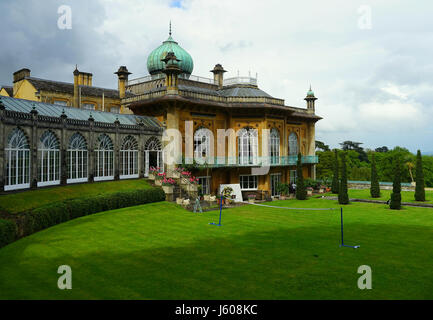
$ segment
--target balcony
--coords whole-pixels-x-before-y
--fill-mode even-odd
[[[241,157],[214,157],[213,160],[208,162],[208,167],[210,168],[251,167],[269,166],[273,167],[282,166],[296,166],[298,158],[297,156],[288,156],[272,157],[268,156],[266,157],[258,156],[249,158]],[[318,156],[302,156],[302,164],[318,164]],[[193,163],[192,158],[185,158],[187,163]],[[204,163],[203,165],[205,168],[206,166]],[[196,161],[198,163],[197,158]]]

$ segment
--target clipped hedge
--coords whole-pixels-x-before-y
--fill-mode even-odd
[[[159,188],[151,188],[149,189],[142,189],[101,195],[67,200],[43,206],[23,213],[13,215],[9,216],[14,219],[17,227],[17,238],[29,235],[36,232],[67,221],[84,216],[100,212],[139,205],[148,203],[165,201],[165,194],[163,190]],[[14,227],[14,238],[15,236],[15,224]]]
[[[16,236],[16,226],[14,222],[8,220],[0,219],[0,248],[5,246],[10,243],[14,241]]]

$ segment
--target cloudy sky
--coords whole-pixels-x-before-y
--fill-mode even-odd
[[[173,37],[194,59],[194,75],[212,77],[210,71],[216,63],[221,63],[228,72],[226,77],[258,73],[259,87],[273,96],[287,100],[285,105],[305,107],[304,99],[310,83],[318,99],[315,112],[324,118],[317,125],[317,138],[334,147],[344,140],[360,141],[367,148],[403,146],[414,152],[418,147],[425,152],[433,151],[433,38],[433,1],[374,0],[281,1],[205,0],[72,0],[32,0],[0,1],[2,40],[0,52],[0,85],[11,85],[13,72],[24,67],[30,68],[34,77],[72,82],[74,66],[78,64],[79,70],[94,73],[94,86],[117,88],[117,80],[114,73],[120,65],[126,65],[134,78],[147,75],[146,63],[148,54],[167,38],[169,20],[173,25]],[[72,29],[58,29],[59,9],[61,5],[70,5],[72,13]]]

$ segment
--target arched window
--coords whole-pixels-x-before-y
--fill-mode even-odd
[[[239,138],[238,150],[239,158],[239,165],[245,165],[256,164],[258,163],[257,159],[258,151],[258,137],[257,130],[250,128],[243,128],[238,132]]]
[[[194,135],[194,158],[198,163],[203,164],[206,160],[206,158],[212,156],[211,147],[212,132],[208,129],[204,127],[199,127],[201,128],[197,129]]]
[[[160,172],[163,172],[164,170],[163,155],[161,142],[156,138],[152,137],[146,142],[145,147],[145,174],[146,178],[149,174],[149,171],[150,167],[160,168]]]
[[[120,152],[120,167],[121,171],[120,175],[120,179],[137,178],[139,177],[138,168],[138,144],[135,138],[131,136],[127,136],[124,140]]]
[[[292,132],[289,136],[289,156],[297,156],[299,152],[298,143],[298,138],[296,133]]]
[[[22,189],[30,187],[30,149],[27,137],[21,129],[15,128],[9,136],[7,145],[5,149],[6,157],[6,168],[5,191],[12,190]]]
[[[38,186],[56,185],[60,184],[60,151],[59,142],[57,138],[52,131],[45,131],[42,135],[39,142],[38,147]]]
[[[270,150],[270,156],[271,160],[270,163],[273,164],[279,164],[280,160],[280,135],[278,130],[274,128],[270,130],[270,142],[269,146]]]
[[[67,166],[68,176],[67,183],[71,183],[88,182],[88,150],[86,141],[84,137],[79,133],[75,133],[70,139],[67,152]]]
[[[114,180],[114,148],[113,143],[110,137],[105,134],[101,134],[97,139],[95,149],[96,172],[94,180],[97,181],[110,180]]]

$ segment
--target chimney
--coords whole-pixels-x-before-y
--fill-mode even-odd
[[[212,72],[214,75],[214,80],[220,90],[223,86],[223,76],[226,71],[223,68],[221,64],[216,64],[213,70],[209,71]]]
[[[22,80],[27,77],[30,77],[31,72],[32,71],[26,68],[25,68],[20,70],[19,70],[14,73],[13,74],[13,83],[15,83]]]
[[[118,84],[119,98],[122,99],[125,97],[126,91],[126,87],[129,75],[131,74],[128,70],[126,66],[121,66],[115,74],[119,75],[118,76]]]
[[[17,82],[24,80],[26,77],[30,77],[31,73],[31,70],[26,68],[22,68],[24,69],[19,70],[14,73],[13,74],[13,95],[15,98],[18,88]]]
[[[74,107],[78,108],[80,107],[79,91],[79,79],[80,73],[77,68],[77,65],[76,68],[73,73],[74,77],[74,92],[73,105]]]

